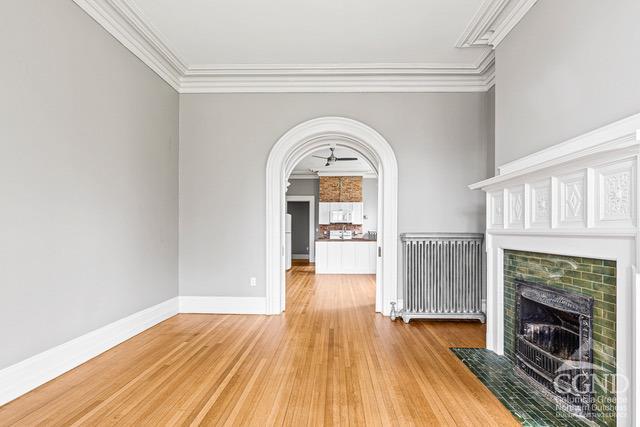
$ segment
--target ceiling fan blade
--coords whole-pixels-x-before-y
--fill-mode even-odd
[[[311,156],[314,157],[319,158],[325,160],[327,159],[327,157],[323,157],[315,155]]]
[[[334,160],[339,161],[356,161],[359,159],[357,158],[337,158]]]

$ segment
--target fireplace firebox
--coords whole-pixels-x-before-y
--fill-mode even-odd
[[[516,279],[516,344],[515,348],[516,364],[516,372],[532,383],[547,396],[552,399],[561,401],[569,411],[587,418],[593,418],[594,412],[592,332],[593,314],[593,298],[577,293],[562,290],[539,284]]]

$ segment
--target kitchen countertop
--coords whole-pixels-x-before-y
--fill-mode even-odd
[[[316,238],[316,242],[347,242],[351,241],[362,242],[376,242],[376,240],[375,239],[371,239],[367,237],[357,237],[349,239],[332,239],[326,238],[322,237],[324,238]]]

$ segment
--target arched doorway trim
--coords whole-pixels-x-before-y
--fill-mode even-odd
[[[375,310],[385,315],[389,314],[391,302],[397,300],[398,274],[397,260],[398,245],[397,212],[398,170],[395,155],[390,145],[380,133],[363,123],[355,120],[341,117],[321,117],[304,122],[287,131],[274,145],[268,158],[266,170],[266,308],[267,314],[280,314],[285,308],[285,289],[284,214],[286,210],[286,182],[294,166],[306,155],[329,144],[348,147],[362,154],[372,164],[378,175],[378,244],[379,256],[377,264],[376,297]]]

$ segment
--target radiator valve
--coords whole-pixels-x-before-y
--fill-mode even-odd
[[[393,321],[395,321],[398,316],[398,312],[396,310],[396,302],[391,302],[390,319]]]

